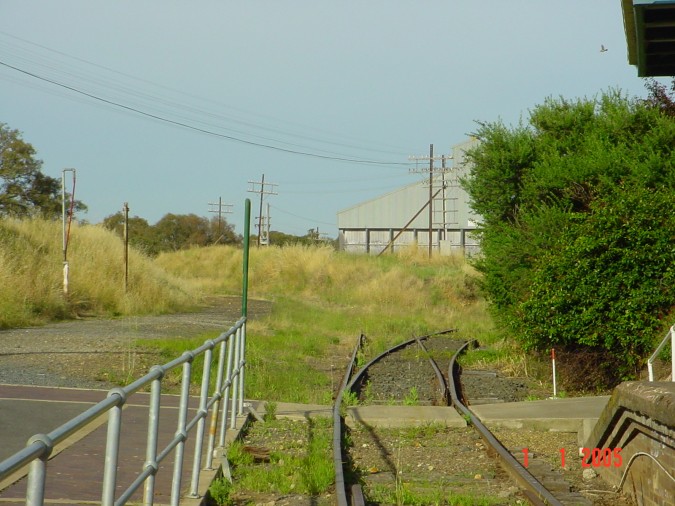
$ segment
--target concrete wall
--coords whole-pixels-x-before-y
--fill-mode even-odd
[[[585,448],[602,450],[609,449],[613,452],[611,459],[600,464],[589,457],[582,460],[612,486],[621,486],[622,493],[631,495],[638,505],[651,506],[675,504],[675,410],[675,382],[625,382],[615,389],[605,409],[584,445]],[[620,449],[620,462],[616,456],[615,449]]]

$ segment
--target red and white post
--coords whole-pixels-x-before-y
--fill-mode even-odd
[[[551,352],[552,367],[553,389],[553,398],[557,398],[557,394],[556,375],[555,352],[555,351],[552,347]]]

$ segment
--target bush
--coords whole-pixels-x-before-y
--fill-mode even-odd
[[[675,307],[675,296],[672,291],[675,227],[673,189],[675,185],[675,118],[649,102],[627,99],[618,92],[608,92],[593,100],[549,100],[532,110],[529,123],[510,130],[500,123],[482,124],[477,136],[483,142],[468,154],[473,164],[469,177],[464,183],[475,211],[483,216],[481,239],[482,255],[474,264],[484,275],[481,286],[506,334],[518,339],[526,349],[545,350],[555,347],[571,351],[583,350],[609,357],[620,378],[631,378],[653,347],[655,339]]]

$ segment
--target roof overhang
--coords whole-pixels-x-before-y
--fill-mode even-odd
[[[675,76],[675,0],[622,0],[622,6],[628,53],[628,63],[637,66],[638,76],[642,77],[657,76]]]

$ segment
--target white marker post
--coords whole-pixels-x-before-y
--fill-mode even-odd
[[[551,352],[552,366],[553,388],[553,399],[557,398],[556,374],[555,355],[555,351],[552,347]]]

